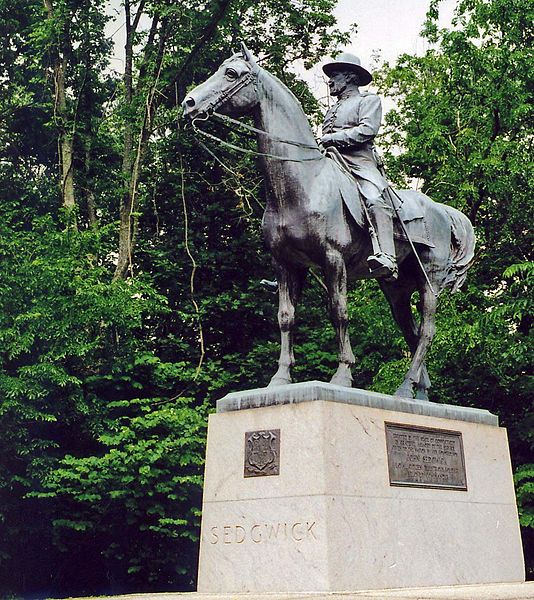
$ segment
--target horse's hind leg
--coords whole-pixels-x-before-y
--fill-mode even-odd
[[[419,330],[419,337],[417,345],[409,371],[406,375],[403,383],[396,392],[396,395],[412,398],[414,389],[420,382],[424,384],[426,379],[428,379],[428,375],[425,371],[424,361],[428,350],[430,346],[435,333],[435,315],[437,307],[437,298],[426,283],[423,288],[422,297],[421,324]]]
[[[428,389],[431,387],[431,383],[430,379],[425,362],[423,362],[420,379],[416,384],[415,393],[415,399],[425,401],[429,401],[428,393]]]
[[[390,305],[393,316],[401,331],[413,357],[417,349],[419,340],[419,327],[415,320],[411,307],[411,299],[414,289],[411,287],[403,287],[396,282],[391,283],[381,280],[380,285]],[[422,400],[428,400],[428,396],[427,391],[431,385],[426,366],[423,361],[420,378],[416,385],[416,398]]]
[[[351,366],[355,361],[350,342],[348,330],[347,287],[347,279],[346,266],[341,253],[333,249],[327,249],[326,255],[325,278],[329,293],[329,300],[331,319],[335,329],[339,352],[339,363],[337,371],[331,379],[331,383],[348,387],[352,386]]]
[[[277,263],[279,290],[279,304],[278,319],[281,335],[281,348],[277,371],[270,381],[269,386],[283,385],[291,383],[291,375],[290,370],[294,363],[293,344],[293,330],[295,322],[295,309],[300,296],[305,279],[307,270],[290,267]]]

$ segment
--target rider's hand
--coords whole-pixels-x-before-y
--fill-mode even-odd
[[[322,136],[320,141],[323,146],[326,147],[330,146],[334,146],[335,144],[332,134],[326,134]]]

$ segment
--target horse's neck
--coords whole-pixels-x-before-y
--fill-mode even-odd
[[[299,102],[286,86],[275,77],[262,70],[258,82],[259,105],[255,115],[256,126],[272,136],[258,134],[258,146],[260,152],[277,156],[288,157],[295,160],[312,157],[318,152],[317,144],[307,118]],[[262,160],[265,176],[269,181],[271,189],[282,191],[283,182],[300,175],[304,177],[307,171],[317,165],[316,161],[294,162],[263,157]],[[304,149],[278,141],[272,137],[314,146],[317,150]]]

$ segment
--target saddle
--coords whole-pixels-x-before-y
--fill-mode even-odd
[[[413,243],[422,244],[429,247],[435,247],[429,237],[425,221],[425,212],[420,194],[414,190],[407,190],[395,191],[391,185],[391,190],[386,189],[384,193],[388,195],[394,208],[394,238],[408,242],[406,232]],[[331,146],[326,149],[326,156],[335,162],[342,172],[353,180],[357,179],[358,175],[335,147]],[[355,199],[352,193],[349,198],[342,194],[345,206],[356,222],[361,225],[361,214],[365,215],[365,211],[355,211]],[[361,204],[365,201],[358,189],[358,199]]]

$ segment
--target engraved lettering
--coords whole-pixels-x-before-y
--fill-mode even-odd
[[[277,539],[282,524],[280,523],[276,523],[276,529],[274,524],[271,524],[269,529],[268,538],[270,539],[272,538]]]
[[[261,543],[262,539],[261,530],[261,526],[257,524],[256,524],[252,527],[251,532],[251,538],[254,543]],[[256,529],[257,530],[258,530],[259,534],[256,538],[254,533]]]
[[[215,526],[211,528],[211,531],[212,539],[210,539],[210,543],[213,544],[217,544],[218,540],[219,540],[218,531],[217,532],[218,528],[219,527]]]
[[[265,543],[283,543],[289,540],[298,543],[308,540],[317,540],[317,521],[309,519],[290,522],[255,523],[248,526],[238,525],[224,525],[214,526],[209,529],[209,544],[215,544],[222,543],[226,545],[248,543],[252,542],[256,544]]]
[[[246,537],[246,533],[245,529],[241,526],[240,525],[236,525],[235,530],[235,540],[237,544],[243,543],[245,541]]]
[[[297,541],[301,541],[304,539],[303,536],[297,536],[297,532],[296,531],[297,527],[301,526],[303,524],[299,522],[295,522],[297,523],[294,523],[291,529],[291,534],[294,540]]]
[[[318,539],[313,531],[313,528],[316,524],[316,522],[314,521],[312,522],[306,522],[307,530],[307,534],[315,539]]]

